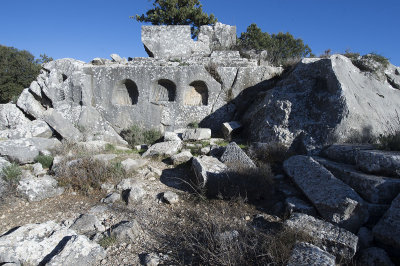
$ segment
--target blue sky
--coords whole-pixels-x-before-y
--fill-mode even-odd
[[[309,45],[315,54],[320,54],[328,48],[335,52],[343,52],[347,49],[364,54],[370,52],[377,52],[389,58],[393,64],[400,66],[400,22],[400,0],[235,0],[200,0],[206,13],[214,13],[220,22],[237,26],[237,33],[244,32],[249,24],[255,23],[264,31],[271,33],[289,32]],[[66,1],[56,0],[1,0],[0,11],[0,44],[27,50],[37,56],[43,52],[56,59],[67,57],[88,61],[96,57],[109,58],[110,53],[117,53],[124,57],[136,57],[147,56],[140,39],[140,24],[128,16],[143,13],[151,7],[153,1],[145,0],[70,0]]]

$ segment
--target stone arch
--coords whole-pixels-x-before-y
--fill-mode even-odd
[[[117,105],[134,105],[138,103],[138,97],[139,95],[137,86],[135,82],[129,79],[125,79],[117,83],[113,90],[112,97],[112,104]]]
[[[195,81],[191,83],[190,84],[188,89],[185,93],[184,100],[184,105],[198,106],[207,105],[208,105],[208,88],[205,82],[203,81]]]
[[[175,101],[176,91],[176,87],[175,83],[170,80],[166,79],[160,79],[157,83],[153,88],[151,94],[151,101],[156,102],[160,102],[164,101],[164,102],[168,101],[170,102]]]

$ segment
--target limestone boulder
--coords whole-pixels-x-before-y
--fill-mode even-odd
[[[223,163],[230,167],[234,169],[241,169],[256,168],[256,166],[254,163],[247,155],[235,142],[231,142],[231,143],[227,145],[225,150],[220,159]]]
[[[29,119],[25,117],[24,113],[14,104],[8,103],[6,104],[0,104],[0,130],[11,129],[15,129],[17,126],[25,124],[29,122]]]
[[[249,135],[253,141],[278,141],[290,144],[299,133],[304,131],[307,136],[307,143],[318,146],[339,142],[353,141],[357,138],[366,140],[387,133],[387,128],[400,129],[400,125],[396,121],[396,110],[400,109],[400,91],[395,89],[391,85],[363,72],[352,64],[351,60],[341,55],[333,55],[328,59],[306,58],[301,61],[288,76],[279,81],[274,88],[266,92],[266,94],[249,107],[241,122],[248,124]]]
[[[225,139],[227,139],[231,138],[232,133],[236,130],[237,130],[243,126],[238,122],[236,121],[230,121],[232,122],[227,122],[223,123],[222,127],[221,129]]]
[[[211,138],[211,129],[205,128],[197,128],[193,129],[186,129],[182,135],[182,139],[186,141],[190,141],[206,140]]]
[[[129,158],[121,162],[121,164],[123,168],[126,172],[134,171],[146,165],[147,164],[147,160],[139,159],[135,159]]]
[[[293,213],[288,220],[284,222],[285,226],[299,232],[301,232],[311,237],[315,245],[340,259],[349,260],[354,256],[357,250],[357,245],[358,239],[356,235],[344,229],[327,222],[320,220],[308,215],[299,213]]]
[[[43,112],[44,114],[45,109],[41,103],[30,93],[29,89],[25,89],[21,94],[17,101],[17,106],[21,109],[26,113],[32,116],[37,119],[39,119],[43,117]]]
[[[140,225],[136,220],[133,220],[128,222],[129,221],[122,222],[119,224],[111,231],[111,235],[116,237],[118,240],[127,242],[136,241],[138,237],[140,237],[143,231]]]
[[[223,173],[228,169],[227,166],[214,157],[208,156],[203,155],[203,156],[193,158],[192,163],[193,168],[196,178],[195,182],[201,187],[211,186],[215,186],[219,179],[225,178],[227,176]]]
[[[388,247],[385,249],[394,254],[400,254],[400,197],[400,193],[393,201],[390,207],[384,215],[375,226],[373,229],[373,233],[375,240],[385,247]]]
[[[12,161],[22,164],[33,163],[36,156],[38,156],[41,151],[52,150],[58,150],[61,146],[61,142],[56,139],[36,138],[24,138],[20,139],[0,141],[0,155]]]
[[[20,227],[13,231],[0,235],[0,261],[3,262],[13,263],[17,265],[56,265],[65,264],[70,265],[82,263],[88,265],[94,264],[101,259],[105,257],[106,253],[98,244],[91,241],[87,238],[83,236],[77,235],[75,231],[59,225],[52,221],[39,224],[28,224]]]
[[[43,200],[47,198],[55,197],[60,195],[64,192],[64,188],[58,186],[58,182],[52,177],[48,175],[41,176],[37,177],[34,176],[28,172],[23,175],[17,187],[17,192],[30,201],[39,201]]]
[[[53,129],[65,139],[69,141],[80,142],[83,138],[83,137],[81,133],[71,122],[66,119],[59,113],[53,109],[50,108],[43,113],[43,117],[44,121],[50,125]]]
[[[70,229],[74,230],[80,234],[92,234],[98,231],[102,232],[105,231],[105,227],[104,227],[96,216],[92,214],[84,214],[75,220],[75,222],[71,225]]]
[[[290,158],[284,162],[284,169],[287,174],[301,190],[312,203],[323,218],[332,223],[336,224],[353,232],[355,232],[367,221],[369,216],[367,207],[364,203],[363,199],[349,186],[337,178],[323,166],[310,157],[299,155]]]
[[[327,252],[311,244],[304,242],[299,242],[294,246],[290,257],[287,266],[300,266],[302,265],[307,266],[311,265],[335,266],[335,257]]]
[[[176,154],[171,157],[171,159],[174,165],[179,165],[187,162],[191,160],[193,157],[192,153],[189,151],[183,151],[183,152]]]
[[[182,141],[169,141],[165,142],[157,143],[151,146],[150,147],[142,156],[143,158],[157,156],[171,156],[178,153],[178,152],[182,147]]]

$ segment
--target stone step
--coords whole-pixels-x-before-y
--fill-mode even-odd
[[[364,172],[374,174],[384,175],[389,176],[400,177],[400,152],[387,151],[377,150],[358,150],[356,158],[356,165]]]
[[[286,173],[296,184],[315,207],[322,217],[328,221],[336,224],[353,232],[357,231],[368,219],[369,213],[366,205],[364,201],[352,188],[336,177],[323,166],[311,157],[298,155],[300,156],[294,156],[285,161],[283,165]]]
[[[345,183],[350,186],[360,195],[366,200],[371,203],[384,204],[390,204],[395,197],[400,193],[400,179],[380,176],[376,176],[363,173],[357,170],[355,166],[350,165],[341,163],[334,162],[320,157],[312,157],[330,171],[333,175],[341,180]]]
[[[362,144],[358,145],[348,144],[333,144],[327,148],[322,151],[321,156],[322,156],[326,158],[337,162],[355,165],[356,163],[356,158],[359,150],[371,150],[375,148],[371,145],[366,145]]]

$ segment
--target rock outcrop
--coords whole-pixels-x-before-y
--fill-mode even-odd
[[[331,143],[359,139],[367,139],[380,134],[387,134],[389,127],[393,130],[400,130],[400,125],[396,122],[397,112],[400,108],[400,91],[392,86],[390,82],[380,80],[373,76],[367,74],[352,64],[351,60],[341,55],[333,55],[328,59],[310,58],[305,58],[272,89],[265,93],[263,98],[250,107],[242,120],[248,125],[249,133],[253,140],[266,142],[271,141],[278,141],[290,145],[294,138],[302,132],[306,133],[306,143],[313,146],[320,146]]]

